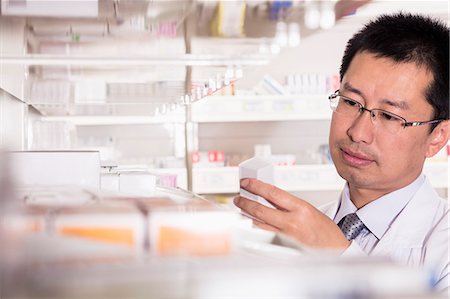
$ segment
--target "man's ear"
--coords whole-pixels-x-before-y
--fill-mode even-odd
[[[429,137],[429,141],[428,148],[426,153],[426,157],[428,158],[433,156],[441,150],[447,143],[449,139],[450,135],[450,120],[447,120],[440,123],[439,124],[431,133]]]

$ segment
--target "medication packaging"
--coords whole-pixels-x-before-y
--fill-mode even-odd
[[[258,157],[254,157],[243,162],[239,164],[239,176],[240,180],[244,178],[254,178],[269,184],[273,184],[274,178],[274,168],[272,164]],[[265,199],[261,197],[251,193],[241,188],[240,189],[240,195],[247,198],[258,202],[268,207],[272,207],[274,206]]]

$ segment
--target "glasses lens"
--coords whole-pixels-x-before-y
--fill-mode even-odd
[[[378,109],[372,109],[370,113],[371,115],[371,119],[374,125],[393,134],[397,133],[404,125],[404,120],[400,117],[387,111],[382,110]],[[333,111],[339,114],[350,118],[354,118],[358,116],[363,109],[363,105],[354,100],[338,95],[334,95],[330,97],[330,106]]]
[[[362,105],[358,102],[338,95],[330,100],[330,105],[332,110],[337,113],[345,115],[349,117],[353,117],[357,115],[361,109]]]
[[[403,119],[396,115],[386,111],[377,109],[373,109],[371,114],[371,118],[374,123],[374,124],[379,125],[378,124],[384,129],[394,134],[396,133],[403,127],[404,121]]]

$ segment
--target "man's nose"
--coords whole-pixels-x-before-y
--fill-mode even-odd
[[[374,126],[372,112],[368,110],[362,110],[354,120],[352,124],[347,131],[347,135],[355,142],[361,142],[370,144],[373,140],[374,133],[375,129],[375,124]]]

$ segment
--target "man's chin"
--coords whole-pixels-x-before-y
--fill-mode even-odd
[[[370,186],[373,179],[371,179],[368,175],[364,175],[360,169],[348,167],[336,167],[337,171],[340,176],[341,177],[350,184],[356,186],[366,187]]]

